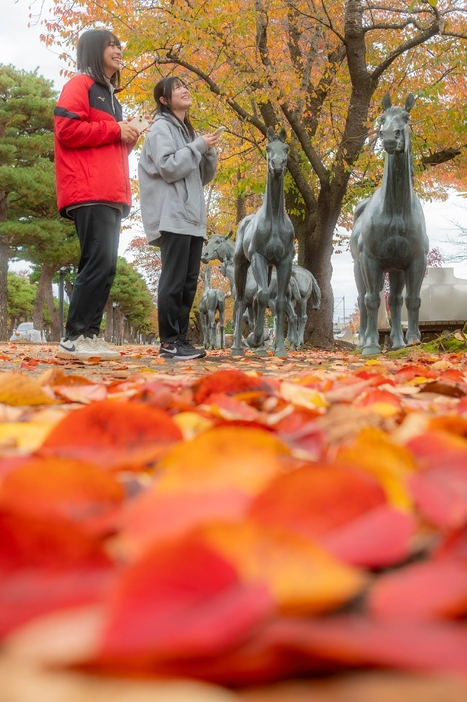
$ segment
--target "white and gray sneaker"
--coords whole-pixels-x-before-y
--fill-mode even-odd
[[[65,338],[61,340],[56,354],[59,358],[75,360],[87,360],[96,357],[101,356],[91,339],[84,336],[85,335],[80,335],[77,339],[73,340],[65,339]]]
[[[93,338],[90,340],[92,344],[96,350],[96,355],[100,355],[103,360],[121,360],[121,354],[118,352],[113,350],[105,340],[101,338],[94,334]]]

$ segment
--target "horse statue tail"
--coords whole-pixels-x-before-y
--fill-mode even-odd
[[[312,293],[311,291],[312,307],[314,309],[319,309],[321,304],[321,291],[317,281],[316,280],[312,273],[311,275],[312,281]]]
[[[301,297],[301,294],[299,286],[297,282],[293,276],[291,276],[289,284],[290,286],[291,296],[293,300],[300,301]]]

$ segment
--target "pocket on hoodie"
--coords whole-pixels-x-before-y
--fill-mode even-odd
[[[177,198],[179,199],[181,204],[185,205],[188,200],[188,193],[186,185],[185,179],[180,180],[176,181],[172,184],[174,186],[177,194]]]

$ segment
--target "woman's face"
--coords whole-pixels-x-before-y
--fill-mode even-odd
[[[183,113],[191,107],[192,101],[190,93],[187,87],[182,83],[175,83],[173,87],[172,93],[170,99],[168,103],[170,107],[175,114],[183,112]]]
[[[115,41],[111,41],[109,45],[105,48],[103,56],[103,60],[104,72],[107,78],[111,78],[116,72],[120,70],[121,64],[122,54],[121,49]]]

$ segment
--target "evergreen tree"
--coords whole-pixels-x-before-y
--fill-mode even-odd
[[[30,321],[32,317],[37,288],[34,284],[30,283],[25,276],[16,274],[12,272],[8,272],[8,289],[7,304],[8,302],[7,313],[11,328],[16,327],[22,321]]]
[[[129,263],[122,257],[118,257],[117,272],[110,294],[106,309],[107,321],[107,336],[109,336],[109,316],[112,312],[112,306],[114,302],[118,304],[118,315],[120,319],[124,316],[127,321],[128,334],[135,337],[139,332],[146,333],[153,331],[153,317],[154,303],[150,292],[142,275]]]
[[[61,243],[68,241],[73,233],[73,228],[57,214],[53,154],[53,112],[56,96],[51,83],[36,73],[18,70],[11,66],[0,65],[0,340],[7,340],[7,276],[9,258],[25,259],[40,264],[46,263],[55,271],[70,262],[70,253],[60,254]],[[37,304],[40,314],[34,314],[35,327],[42,330],[44,296]],[[51,289],[52,276],[48,270],[49,285]],[[77,245],[71,258],[76,261]]]

